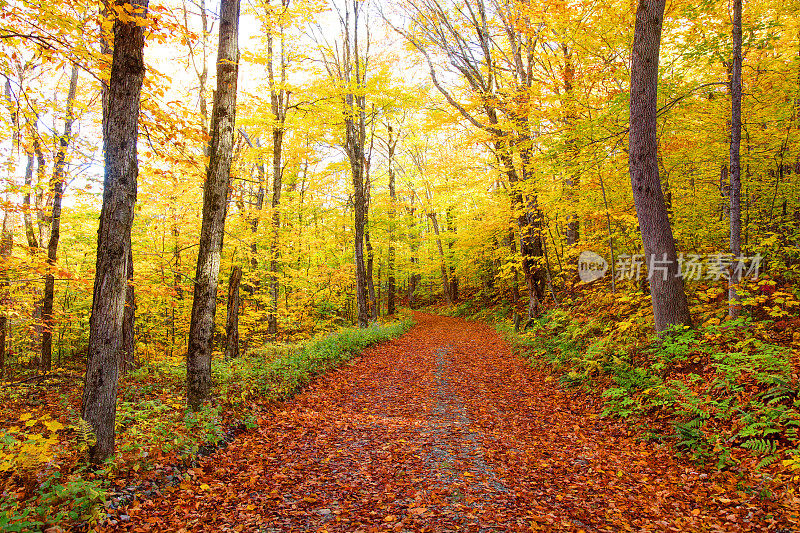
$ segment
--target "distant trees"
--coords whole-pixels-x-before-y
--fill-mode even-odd
[[[530,99],[534,76],[538,37],[536,31],[521,31],[530,28],[530,21],[526,19],[526,12],[514,3],[487,3],[482,0],[467,0],[462,7],[434,0],[407,0],[404,5],[413,22],[413,31],[396,28],[424,57],[428,64],[432,83],[450,105],[469,123],[489,135],[493,152],[506,179],[514,218],[518,227],[522,267],[529,294],[528,317],[538,317],[542,311],[540,303],[544,294],[545,272],[541,263],[544,255],[543,236],[543,219],[533,180],[532,156],[533,152]],[[478,105],[460,102],[438,77],[433,58],[436,53],[442,53],[468,88]],[[499,23],[508,47],[502,50],[493,36],[492,25]],[[445,274],[444,287],[449,287]]]

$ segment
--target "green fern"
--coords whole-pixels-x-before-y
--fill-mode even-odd
[[[751,439],[746,441],[741,444],[741,447],[749,450],[760,455],[775,454],[777,446],[775,442],[767,439]]]
[[[88,456],[89,450],[92,446],[95,446],[97,442],[96,435],[90,423],[81,417],[78,417],[76,428],[77,430],[76,434],[77,446],[80,451]]]

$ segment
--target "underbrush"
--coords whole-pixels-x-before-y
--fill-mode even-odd
[[[291,397],[319,375],[343,364],[371,345],[397,337],[412,327],[412,319],[405,318],[385,325],[375,324],[365,329],[349,328],[298,344],[270,344],[227,362],[216,351],[212,362],[213,400],[196,412],[187,410],[185,396],[185,361],[180,358],[157,359],[130,373],[121,381],[118,396],[116,426],[116,453],[101,469],[88,469],[85,456],[94,438],[90,426],[79,417],[81,387],[74,381],[63,383],[44,380],[38,385],[22,384],[0,389],[0,475],[0,531],[42,531],[54,525],[80,523],[95,524],[104,516],[108,493],[132,483],[136,487],[145,479],[155,479],[167,472],[178,473],[192,464],[198,454],[211,453],[232,431],[255,427],[259,406]]]
[[[547,362],[559,375],[563,387],[580,387],[601,394],[605,401],[604,416],[627,419],[643,428],[643,438],[672,443],[677,454],[719,468],[767,470],[794,483],[800,470],[800,385],[798,381],[796,351],[791,347],[774,343],[774,321],[749,318],[720,320],[721,310],[694,308],[694,316],[703,316],[705,323],[695,328],[677,327],[660,337],[653,334],[649,296],[592,294],[590,298],[578,298],[560,308],[551,309],[526,332],[517,334],[507,321],[498,323],[498,329],[530,359]]]

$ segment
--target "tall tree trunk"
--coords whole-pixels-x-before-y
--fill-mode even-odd
[[[25,176],[25,193],[23,199],[23,217],[27,244],[30,255],[35,255],[39,246],[31,214],[32,205],[31,201],[32,197],[31,193],[33,186],[33,171],[35,163],[34,153],[30,151],[26,153],[27,160]]]
[[[230,360],[239,356],[239,331],[238,327],[240,302],[239,292],[239,288],[242,277],[242,268],[238,266],[233,268],[229,282],[227,305],[226,338],[225,360]]]
[[[665,0],[642,0],[638,3],[633,45],[631,75],[629,168],[635,204],[642,235],[645,253],[650,265],[650,281],[656,332],[661,332],[673,325],[683,324],[690,325],[691,320],[682,280],[680,276],[675,244],[660,183],[657,158],[657,95],[659,52],[665,5]]]
[[[440,235],[440,231],[437,217],[435,212],[428,212],[427,215],[431,222],[434,230],[440,261],[440,269],[442,284],[444,298],[448,304],[452,303],[450,288],[449,289],[448,274],[446,260]]]
[[[143,53],[145,24],[137,24],[137,19],[146,19],[149,0],[135,0],[122,6],[132,5],[136,12],[127,22],[119,18],[114,23],[115,44],[109,86],[107,119],[104,124],[104,143],[105,165],[103,203],[98,234],[97,258],[90,328],[87,369],[82,404],[82,416],[92,427],[96,437],[96,444],[90,447],[90,460],[94,463],[101,462],[114,452],[116,396],[118,377],[118,353],[121,348],[123,321],[127,282],[127,269],[131,243],[131,229],[134,216],[138,173],[137,147],[140,94],[145,71]]]
[[[535,195],[521,192],[522,183],[514,166],[513,158],[502,142],[498,141],[495,146],[496,154],[501,163],[508,178],[511,189],[512,208],[516,214],[516,218],[519,234],[520,251],[522,258],[523,273],[529,294],[529,302],[527,314],[528,321],[541,315],[541,301],[543,297],[544,277],[544,271],[538,263],[538,258],[543,257],[543,248],[541,236],[541,216],[538,206],[538,201]],[[523,157],[523,169],[529,162]]]
[[[46,372],[51,370],[52,364],[52,336],[54,324],[53,318],[54,292],[55,281],[54,272],[57,256],[60,237],[60,224],[62,208],[62,199],[65,179],[67,150],[71,140],[72,128],[74,120],[73,111],[74,100],[76,96],[79,69],[74,63],[72,69],[66,105],[64,132],[59,141],[59,148],[56,156],[53,175],[50,184],[53,200],[52,211],[50,219],[50,235],[47,258],[48,270],[46,274],[42,310],[43,330],[41,352],[40,369]]]
[[[730,246],[734,259],[734,265],[741,255],[741,166],[740,153],[742,122],[741,112],[742,102],[742,0],[733,0],[734,15],[733,20],[733,50],[731,87],[730,91],[732,103],[731,113],[730,174]],[[740,299],[736,289],[739,278],[739,271],[734,267],[730,272],[729,285],[729,316],[734,317],[739,316],[741,308]]]
[[[373,273],[374,273],[374,251],[371,242],[369,227],[369,206],[371,198],[371,181],[369,175],[369,171],[367,171],[367,177],[365,187],[365,212],[364,216],[365,220],[364,238],[367,256],[366,259],[366,278],[369,300],[369,314],[370,320],[375,321],[378,317],[378,310]]]
[[[511,282],[511,296],[512,304],[516,307],[520,297],[518,274],[517,268],[513,268],[513,279]],[[512,226],[510,226],[507,238],[507,243],[509,247],[512,257],[517,255],[516,237]]]
[[[577,160],[577,139],[575,133],[577,115],[574,92],[574,85],[575,69],[572,59],[572,51],[566,43],[561,44],[564,60],[563,83],[565,103],[565,124],[567,131],[566,153],[567,159],[566,163],[568,175],[565,181],[566,195],[571,207],[575,201],[575,194],[579,184],[579,178]],[[577,213],[571,212],[567,215],[566,236],[567,245],[576,245],[579,239],[579,221]]]
[[[217,89],[215,95],[211,121],[211,139],[209,149],[209,162],[204,190],[203,215],[195,280],[187,356],[187,404],[194,411],[210,396],[212,343],[217,289],[227,207],[234,139],[239,57],[238,35],[240,0],[222,0],[220,8],[219,45],[217,60]]]
[[[279,259],[280,247],[280,213],[279,209],[282,189],[282,167],[281,163],[282,157],[283,128],[273,130],[273,184],[271,230],[270,255],[270,307],[267,319],[268,325],[268,334],[274,338],[277,334],[277,312],[280,286],[278,276],[280,269]]]
[[[283,177],[283,144],[285,133],[286,114],[289,107],[289,93],[286,89],[287,63],[285,51],[286,47],[284,26],[282,21],[279,25],[280,54],[278,66],[279,72],[277,78],[275,71],[274,36],[271,28],[268,34],[268,76],[270,91],[270,100],[272,116],[275,124],[272,131],[273,143],[273,184],[270,252],[270,306],[267,318],[268,327],[267,332],[273,339],[277,337],[278,329],[277,314],[280,289],[279,278],[280,264],[279,260],[280,248],[280,205]],[[284,14],[289,6],[291,0],[280,0],[281,9]]]
[[[446,229],[449,235],[447,243],[449,260],[448,273],[449,280],[448,284],[448,288],[450,292],[450,300],[454,303],[458,301],[459,293],[458,295],[459,281],[455,273],[454,261],[452,255],[453,253],[454,237],[456,230],[455,220],[452,211],[452,206],[446,209]]]
[[[8,209],[5,209],[2,225],[2,233],[0,236],[0,379],[4,378],[4,370],[5,366],[8,322],[7,313],[10,302],[9,286],[8,265],[7,263],[11,256],[13,247],[13,234],[11,230]]]
[[[123,374],[133,369],[135,362],[135,313],[136,309],[135,290],[133,283],[134,270],[132,248],[128,252],[127,264],[125,309],[123,314],[122,347],[118,360],[118,371]],[[102,119],[103,128],[105,129],[109,115],[109,84],[101,81]],[[100,37],[100,49],[102,56],[112,58],[113,49],[111,36],[101,30]],[[109,17],[112,10],[108,0],[103,0],[101,11],[101,17]],[[112,64],[104,62],[104,69],[110,70]],[[176,277],[179,269],[179,261],[175,261],[175,267]],[[174,309],[173,311],[173,341],[174,339]]]
[[[418,284],[422,276],[418,273],[419,263],[418,251],[419,247],[419,236],[417,232],[417,225],[416,209],[414,206],[414,196],[412,196],[410,208],[408,207],[408,221],[409,228],[408,237],[410,245],[410,251],[411,273],[408,280],[408,292],[409,308],[415,309],[417,302],[417,296],[416,291]]]
[[[388,274],[387,291],[387,313],[390,317],[396,313],[396,304],[395,300],[396,288],[395,257],[396,253],[395,242],[396,194],[394,164],[394,156],[397,144],[397,140],[393,135],[393,129],[390,125],[388,128],[388,185],[390,197],[389,220]]]

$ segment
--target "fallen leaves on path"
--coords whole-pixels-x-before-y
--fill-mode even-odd
[[[733,531],[778,530],[786,524],[786,511],[760,497],[757,476],[703,470],[675,459],[668,447],[645,442],[625,424],[600,418],[601,406],[597,398],[561,389],[545,369],[536,369],[512,354],[509,347],[488,325],[419,313],[416,327],[400,338],[368,350],[353,363],[320,379],[302,394],[262,415],[258,429],[242,436],[230,446],[190,471],[191,480],[162,491],[156,499],[137,501],[123,511],[131,519],[115,527],[129,531],[587,531]]]

